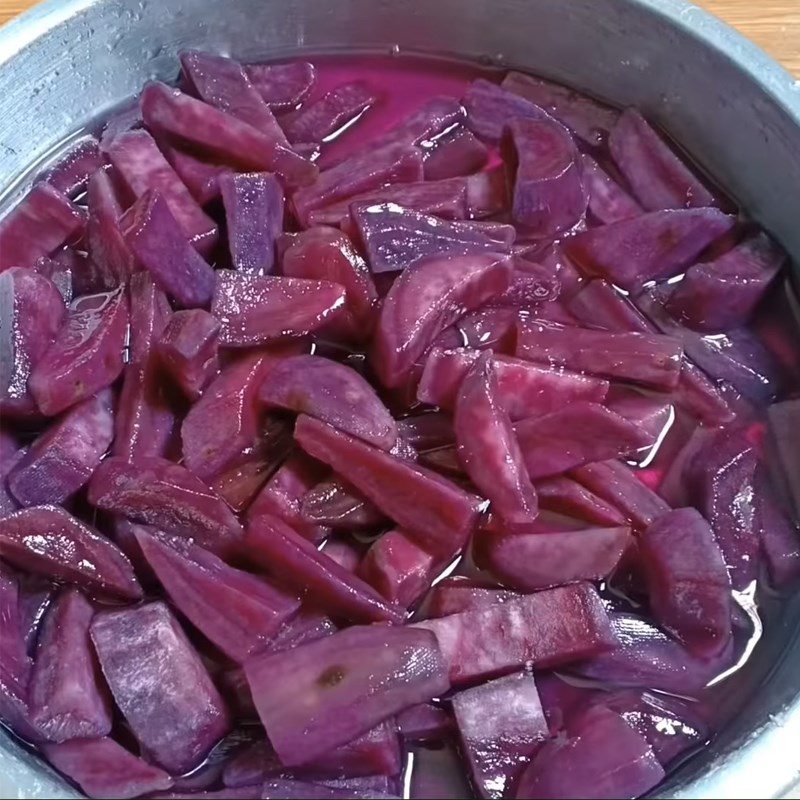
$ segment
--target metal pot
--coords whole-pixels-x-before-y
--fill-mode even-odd
[[[800,85],[765,54],[723,24],[684,0],[224,0],[50,0],[0,31],[0,187],[5,205],[24,189],[28,177],[75,132],[136,93],[147,78],[174,78],[177,51],[190,45],[249,59],[338,50],[399,48],[504,64],[563,81],[621,105],[635,104],[660,123],[800,261]],[[780,797],[796,783],[800,772],[800,596],[773,617],[750,667],[751,695],[739,715],[706,750],[675,773],[661,794],[689,798]],[[0,797],[63,798],[78,796],[46,767],[0,733]]]

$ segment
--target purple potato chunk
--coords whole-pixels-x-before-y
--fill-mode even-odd
[[[154,602],[123,610],[99,612],[94,618],[90,630],[103,672],[116,702],[141,745],[153,760],[170,772],[181,774],[198,766],[216,742],[230,731],[230,723],[228,711],[199,656],[192,647],[177,620],[162,602]]]
[[[379,98],[378,94],[364,81],[356,81],[337,86],[315,101],[306,105],[301,109],[282,118],[281,123],[289,141],[293,143],[322,142],[345,126],[353,123],[367,110],[376,103]]]
[[[429,703],[423,703],[408,708],[397,715],[397,724],[400,735],[405,742],[418,742],[439,741],[443,739],[451,732],[454,723],[451,714],[444,709]]]
[[[192,401],[197,401],[219,370],[218,343],[220,324],[212,315],[201,309],[192,309],[177,312],[171,316],[154,348],[161,365],[179,387],[186,398]]]
[[[597,496],[572,478],[565,476],[557,476],[535,482],[541,507],[545,510],[573,517],[596,525],[607,526],[623,526],[628,520],[618,508]]]
[[[204,207],[221,196],[220,178],[231,170],[225,164],[210,163],[197,157],[191,153],[172,145],[162,137],[158,143],[165,157],[197,202]]]
[[[101,676],[89,634],[89,628],[95,612],[91,604],[76,589],[65,589],[51,606],[45,618],[39,640],[29,691],[31,721],[46,741],[61,742],[73,739],[92,739],[108,735],[112,727],[112,710],[109,694]]]
[[[73,287],[73,274],[70,266],[49,257],[42,257],[36,263],[34,268],[37,273],[52,281],[58,290],[66,304],[70,304],[75,293]]]
[[[89,486],[89,501],[98,508],[122,515],[134,521],[152,526],[177,536],[195,539],[201,546],[221,554],[229,553],[242,538],[243,532],[239,522],[221,498],[198,478],[184,467],[158,457],[141,458],[135,465],[117,457],[105,459],[94,474]]]
[[[449,178],[458,177],[471,174],[481,170],[486,164],[489,159],[489,150],[470,130],[462,126],[458,126],[450,132],[441,136],[437,141],[434,148],[425,158],[424,173],[427,181],[445,180]]]
[[[398,434],[418,450],[422,451],[450,445],[455,443],[455,433],[451,416],[444,412],[430,412],[404,418],[397,423]]]
[[[466,125],[474,133],[482,139],[495,144],[499,143],[506,127],[515,120],[529,120],[539,121],[552,119],[546,111],[530,101],[491,82],[483,79],[477,79],[469,85],[463,98],[463,104],[466,111]]]
[[[133,567],[123,553],[109,540],[61,508],[53,506],[37,506],[20,510],[0,520],[0,556],[9,563],[27,571],[60,581],[75,584],[90,593],[96,593],[103,597],[110,597],[136,601],[142,597],[142,591],[134,574]]]
[[[592,217],[602,225],[610,224],[642,215],[644,212],[641,206],[588,154],[583,154],[581,158],[583,163],[583,179],[589,199],[588,209]]]
[[[312,63],[301,61],[294,61],[283,64],[245,64],[246,74],[263,99],[271,108],[282,109],[294,108],[311,92],[316,80],[316,69]]]
[[[447,578],[434,585],[426,598],[423,606],[426,618],[434,618],[445,617],[463,612],[487,608],[496,604],[502,604],[520,597],[519,593],[510,590],[486,588],[472,584],[469,580],[462,577]]]
[[[380,510],[353,487],[335,476],[332,479],[320,482],[306,492],[300,503],[300,515],[305,523],[328,527],[337,530],[358,530],[382,527],[389,522]]]
[[[92,174],[103,168],[106,162],[104,153],[100,152],[99,141],[93,136],[84,136],[47,172],[44,180],[55,189],[68,197],[73,198],[85,189]]]
[[[367,731],[394,713],[442,694],[450,687],[445,666],[434,636],[430,632],[409,628],[361,627],[357,626],[312,643],[282,653],[260,656],[249,661],[245,668],[259,715],[283,764],[290,767],[311,760]]]

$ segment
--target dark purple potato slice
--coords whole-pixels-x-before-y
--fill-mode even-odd
[[[498,379],[489,356],[484,354],[470,370],[461,385],[456,403],[454,423],[457,439],[458,455],[473,483],[491,503],[492,511],[501,517],[507,526],[517,532],[524,532],[538,515],[538,503],[535,490],[527,473],[524,460],[508,414],[501,405],[498,389]]]
[[[142,593],[129,561],[113,543],[63,509],[53,506],[39,506],[20,510],[0,520],[0,555],[9,563],[19,568],[57,580],[75,584],[88,592],[128,600],[139,600]]]
[[[688,434],[680,448],[676,450],[664,472],[657,491],[667,502],[672,508],[680,508],[694,504],[697,499],[698,489],[696,482],[695,459],[706,447],[708,443],[718,435],[720,429],[698,425]]]
[[[455,443],[455,433],[451,416],[443,412],[432,412],[404,418],[397,423],[398,434],[418,450],[422,451],[449,445]]]
[[[417,263],[404,271],[394,283],[384,301],[374,343],[373,364],[385,386],[394,387],[401,385],[413,365],[441,332],[466,312],[479,307],[509,288],[512,275],[511,261],[501,254],[487,253],[455,257],[445,256]]]
[[[71,408],[66,414],[50,425],[32,444],[10,472],[7,479],[9,488],[21,506],[30,506],[62,503],[87,483],[112,441],[114,434],[114,417],[111,407],[112,397],[104,392]]]
[[[502,88],[519,95],[545,110],[569,129],[586,143],[592,146],[603,145],[619,116],[618,111],[568,87],[534,76],[510,70],[501,83]]]
[[[391,450],[397,439],[397,427],[390,414],[367,381],[348,366],[315,355],[301,355],[286,359],[276,366],[262,383],[259,392],[259,400],[266,405],[310,415],[383,450]]]
[[[670,509],[663,499],[657,495],[638,479],[633,471],[621,461],[609,460],[586,465],[573,470],[569,475],[603,500],[619,509],[627,520],[631,522],[634,528],[641,530],[647,527]]]
[[[463,577],[445,578],[433,586],[424,603],[425,618],[433,618],[444,617],[463,612],[484,609],[497,604],[501,604],[520,597],[519,593],[505,589],[487,588],[475,585]]]
[[[482,798],[504,798],[550,734],[533,677],[525,672],[494,680],[456,694],[451,700],[461,742],[471,771],[473,782]]]
[[[128,291],[130,307],[130,362],[141,362],[146,359],[162,334],[166,325],[172,314],[172,310],[164,292],[157,287],[150,275],[146,272],[139,272],[129,278]]]
[[[272,108],[279,109],[294,108],[307,96],[313,87],[316,80],[316,69],[312,63],[300,61],[294,61],[286,64],[251,64],[245,65],[245,71],[248,77],[265,102]]]
[[[702,208],[718,205],[718,201],[636,109],[628,108],[620,117],[610,134],[608,144],[612,157],[639,201],[649,212],[667,209]]]
[[[626,524],[627,520],[620,510],[594,494],[575,480],[566,476],[558,476],[535,482],[541,509],[577,518],[596,525],[619,526]]]
[[[134,798],[154,792],[166,791],[172,787],[173,779],[163,770],[132,754],[110,737],[77,739],[59,744],[43,744],[42,750],[46,758],[57,770],[70,778],[91,798]]]
[[[308,524],[346,530],[359,530],[382,527],[389,523],[382,512],[354,488],[335,476],[330,480],[319,482],[305,493],[300,502],[300,515],[304,522]],[[303,531],[295,526],[296,530]]]
[[[451,731],[454,725],[453,717],[444,709],[429,703],[423,703],[408,708],[397,715],[397,724],[400,735],[405,742],[434,742],[443,740]]]
[[[319,329],[332,321],[345,310],[345,287],[331,281],[269,276],[264,277],[229,271],[222,271],[217,274],[217,282],[212,301],[212,312],[221,323],[220,343],[230,347],[252,347],[294,337],[302,337]]]
[[[720,549],[710,526],[696,510],[687,508],[670,512],[651,525],[639,539],[640,550],[645,569],[651,606],[658,621],[695,655],[708,658],[721,654],[731,638],[731,584]]]
[[[63,194],[47,183],[38,183],[0,223],[0,273],[11,267],[33,267],[39,258],[51,255],[63,245],[79,238],[86,224],[85,212],[78,208]]]
[[[323,552],[318,551],[314,546],[278,518],[263,515],[250,519],[242,548],[248,557],[275,577],[307,595],[317,605],[333,616],[342,616],[357,622],[370,622],[377,621],[402,622],[404,617],[402,610],[396,606],[387,604],[368,584],[345,569]]]
[[[706,332],[728,331],[747,324],[785,262],[787,254],[765,234],[761,233],[745,241],[713,261],[702,262],[691,267],[669,296],[666,306],[672,316],[683,321],[693,329]]]
[[[272,272],[275,264],[275,242],[283,227],[284,205],[283,191],[276,177],[268,173],[235,174],[227,172],[218,179],[226,214],[228,240],[234,269],[258,275]]]
[[[298,420],[294,436],[301,447],[314,457],[328,464],[343,478],[353,485],[399,526],[403,528],[431,553],[448,557],[463,546],[476,521],[480,500],[430,471],[374,448],[303,414]]]
[[[353,627],[329,637],[288,651],[250,659],[245,668],[260,717],[283,764],[290,767],[312,760],[366,732],[396,712],[443,694],[449,687],[445,666],[433,635],[415,628]]]
[[[597,705],[571,721],[568,738],[553,740],[545,744],[519,780],[516,797],[521,798],[535,797],[547,800],[568,797],[597,798],[635,798],[646,793],[660,782],[665,774],[646,738],[633,729],[619,714]]]
[[[214,285],[214,271],[192,246],[181,230],[164,197],[154,190],[149,190],[139,198],[121,219],[120,224],[127,245],[138,261],[152,276],[157,285],[173,297],[180,307],[200,307],[208,305],[212,297]]]
[[[161,152],[152,136],[143,129],[124,133],[117,137],[108,149],[108,155],[115,172],[130,195],[138,199],[149,191],[156,191],[167,204],[171,213],[184,235],[200,253],[207,254],[213,249],[218,237],[217,225],[206,215]]]
[[[583,167],[583,179],[589,198],[589,211],[591,215],[599,224],[604,225],[636,217],[644,213],[642,208],[588,153],[581,156]]]
[[[201,309],[192,309],[177,312],[172,315],[155,345],[155,351],[162,366],[181,390],[185,397],[192,401],[196,401],[203,395],[203,391],[213,379],[219,370],[218,347],[220,324],[212,315]]]
[[[427,591],[435,572],[437,560],[400,529],[394,529],[385,533],[370,546],[360,563],[357,570],[358,575],[377,590],[387,601],[407,608],[412,606]]]
[[[448,221],[391,203],[383,204],[360,203],[351,205],[351,212],[372,273],[398,272],[423,259],[440,256],[445,253],[455,256],[482,253],[509,253],[516,234],[512,226],[468,221]]]
[[[315,101],[305,105],[301,109],[282,118],[281,124],[290,142],[297,143],[322,142],[345,126],[354,122],[379,99],[379,95],[364,81],[356,81],[337,86]]]
[[[773,404],[768,410],[769,442],[774,452],[770,471],[781,478],[777,485],[785,487],[785,492],[796,521],[800,521],[800,399]]]
[[[184,540],[170,539],[147,535],[140,531],[135,535],[143,554],[177,609],[230,658],[239,663],[263,649],[287,620],[299,610],[300,600],[273,587],[262,579],[229,566],[208,551]]]
[[[108,735],[112,726],[112,712],[110,698],[101,677],[88,631],[95,611],[92,606],[76,589],[66,589],[60,594],[46,615],[40,636],[29,690],[31,722],[46,741],[62,742],[72,739],[91,739]]]
[[[604,684],[625,687],[646,687],[665,692],[684,696],[699,694],[711,680],[730,666],[732,649],[726,650],[719,658],[708,660],[693,656],[681,645],[643,617],[625,613],[610,613],[611,624],[619,643],[617,647],[590,660],[571,666],[570,670],[581,676],[598,681]]]
[[[786,516],[780,507],[763,470],[759,470],[756,479],[754,499],[759,527],[762,552],[769,569],[772,584],[779,588],[790,584],[800,578],[800,527]]]
[[[318,173],[317,167],[296,153],[290,148],[278,126],[267,123],[263,128],[257,128],[235,115],[232,106],[229,113],[158,82],[153,82],[144,87],[141,98],[142,115],[145,122],[152,131],[170,136],[208,155],[240,168],[277,173],[287,186],[302,186],[314,182]],[[267,106],[263,105],[256,113],[264,120],[271,114]],[[228,98],[219,97],[219,104],[226,103]],[[254,99],[251,94],[244,102]],[[243,113],[241,105],[236,111]],[[224,92],[229,87],[220,87]]]
[[[347,198],[377,189],[386,183],[409,183],[423,180],[423,156],[419,149],[410,144],[399,143],[386,145],[352,155],[338,164],[322,172],[314,183],[295,192],[292,201],[293,208],[301,224],[308,225],[311,212]]]
[[[642,429],[605,407],[594,403],[576,402],[550,414],[520,421],[513,428],[530,478],[535,481],[541,478],[563,473],[575,467],[588,463],[632,454],[651,443],[651,437]]]
[[[548,113],[534,103],[487,80],[477,78],[467,89],[463,98],[463,104],[466,111],[466,126],[482,139],[495,144],[500,141],[507,125],[516,120],[530,120],[539,121],[552,119]]]
[[[516,351],[518,357],[560,368],[564,368],[578,372],[590,372],[607,378],[632,382],[660,390],[674,389],[680,379],[682,350],[681,342],[666,335],[625,332],[616,333],[564,326],[538,320],[520,323]]]
[[[511,119],[506,128],[507,143],[513,177],[512,216],[515,222],[537,237],[553,236],[576,225],[585,215],[588,202],[588,194],[583,182],[580,154],[569,132],[554,119]]]
[[[468,179],[458,177],[442,180],[428,180],[421,182],[407,182],[386,185],[367,192],[360,193],[312,211],[308,215],[308,226],[325,225],[339,226],[350,217],[350,206],[355,203],[364,204],[383,204],[394,203],[408,209],[450,220],[463,220],[468,218],[467,199]]]
[[[30,269],[12,268],[0,274],[0,314],[2,318],[0,329],[0,409],[3,415],[11,418],[37,416],[37,410],[30,392],[28,383],[31,372],[49,349],[60,330],[66,314],[63,298],[53,282]]]
[[[574,401],[602,402],[610,387],[606,380],[562,370],[554,370],[518,359],[496,356],[491,360],[497,376],[498,401],[513,421],[554,412]],[[472,366],[479,357],[479,353],[466,349],[444,350],[435,347],[427,357],[417,396],[420,401],[448,410],[454,410],[460,386]]]
[[[593,528],[575,531],[560,531],[519,535],[488,532],[479,539],[477,559],[482,567],[486,568],[505,586],[519,591],[530,592],[584,580],[604,580],[615,569],[632,540],[629,527]]]
[[[161,138],[158,144],[165,157],[187,188],[196,201],[204,207],[221,196],[220,178],[231,169],[223,164],[210,163],[200,159],[194,155],[170,144],[167,140]]]
[[[448,668],[451,682],[456,685],[487,679],[519,669],[529,663],[538,668],[551,668],[592,657],[613,648],[617,642],[607,613],[594,587],[585,582],[536,593],[505,602],[436,619],[415,623],[414,627],[426,629],[435,633]]]
[[[99,147],[99,141],[93,136],[84,136],[46,173],[44,180],[57,191],[71,198],[81,193],[87,186],[90,176],[105,165],[105,158]]]
[[[426,180],[430,181],[443,180],[454,177],[469,175],[482,169],[489,159],[489,149],[465,127],[459,126],[450,132],[441,136],[437,141],[434,148],[425,159],[424,172]]]
[[[140,744],[153,760],[171,772],[181,774],[198,766],[216,742],[230,731],[230,722],[228,712],[199,656],[192,647],[177,620],[163,603],[155,602],[127,609],[97,613],[91,625],[91,635],[105,676],[115,700]]]
[[[583,232],[569,239],[564,245],[567,256],[588,275],[598,275],[627,290],[636,290],[649,281],[670,278],[690,266],[705,249],[731,230],[736,223],[735,218],[712,208],[658,211]]]
[[[117,194],[110,172],[106,170],[97,170],[89,180],[87,197],[89,210],[86,237],[92,265],[92,280],[97,285],[91,286],[92,291],[108,290],[113,289],[126,281],[137,269],[136,260],[125,240],[120,224],[124,209]]]
[[[156,457],[141,459],[134,465],[116,456],[105,460],[94,474],[89,486],[89,501],[97,507],[178,536],[195,539],[200,545],[217,553],[228,553],[242,539],[242,528],[226,504],[198,478],[184,467]]]

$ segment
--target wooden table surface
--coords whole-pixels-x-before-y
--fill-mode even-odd
[[[695,0],[697,4],[706,8],[737,28],[781,62],[796,75],[800,78],[800,0]],[[0,24],[35,4],[34,0],[0,0]]]

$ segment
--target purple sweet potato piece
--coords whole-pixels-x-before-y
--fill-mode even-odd
[[[465,544],[477,517],[480,500],[430,471],[376,449],[305,415],[298,419],[294,435],[301,447],[314,457],[329,464],[340,476],[352,484],[381,510],[403,528],[431,553],[449,556]]]
[[[206,387],[216,375],[219,369],[218,352],[218,343],[220,324],[211,314],[201,309],[193,309],[176,312],[171,317],[155,345],[155,350],[161,365],[180,388],[185,397],[192,401],[198,400]]]
[[[44,180],[59,192],[69,197],[73,197],[84,190],[91,175],[105,165],[105,159],[99,148],[99,141],[93,136],[84,136],[47,172]]]
[[[171,772],[184,773],[199,765],[215,743],[231,730],[228,712],[199,656],[193,649],[177,620],[163,603],[156,602],[127,609],[97,613],[89,630],[105,676],[117,704],[139,742],[152,759]]]
[[[657,211],[579,233],[564,244],[566,253],[585,273],[603,277],[627,290],[636,290],[649,281],[670,278],[690,266],[709,245],[730,231],[735,224],[735,218],[712,208]]]
[[[541,508],[545,510],[577,518],[593,524],[607,526],[623,526],[627,520],[620,510],[594,494],[575,480],[566,476],[557,476],[535,482]]]
[[[300,516],[306,524],[329,527],[334,529],[357,530],[375,528],[385,525],[388,521],[382,512],[353,487],[340,479],[335,477],[329,480],[319,482],[305,493],[300,502]],[[298,531],[303,530],[294,526]]]
[[[372,273],[400,271],[423,259],[446,253],[456,256],[483,253],[509,253],[515,237],[513,226],[464,221],[447,221],[390,203],[386,204],[359,203],[351,206],[351,212]]]
[[[397,427],[391,415],[368,382],[354,370],[345,365],[315,355],[300,355],[284,360],[273,369],[259,390],[259,400],[266,405],[308,414],[381,449],[389,451],[395,444],[397,439]]]
[[[587,658],[611,648],[617,643],[608,616],[594,588],[588,584],[581,583],[536,593],[481,609],[471,610],[441,618],[415,623],[414,627],[427,629],[435,633],[450,673],[450,679],[455,685],[501,675],[520,668],[529,662],[540,668],[554,667]]]
[[[610,134],[608,143],[611,154],[617,166],[631,187],[638,201],[649,211],[668,209],[703,208],[718,205],[718,201],[636,109],[628,108],[620,117]]]
[[[584,217],[588,203],[588,194],[583,182],[580,155],[570,133],[554,119],[512,119],[507,126],[506,140],[513,179],[513,189],[511,213],[515,222],[537,237],[553,236],[576,225]]]
[[[693,329],[708,332],[727,331],[747,324],[786,260],[786,253],[763,232],[748,239],[713,261],[702,262],[691,267],[669,296],[666,306],[672,316],[683,321]]]
[[[8,486],[21,506],[30,506],[62,503],[87,483],[112,441],[114,434],[114,419],[111,407],[112,399],[107,393],[100,393],[72,408],[49,427],[31,445],[8,475]]]
[[[29,376],[52,344],[59,331],[66,316],[66,309],[61,295],[53,282],[30,269],[12,268],[0,274],[0,313],[2,317],[0,328],[0,410],[11,418],[36,416],[36,408],[28,386]]]
[[[463,104],[467,113],[466,126],[481,138],[492,143],[499,142],[507,125],[515,120],[531,119],[536,121],[552,119],[546,111],[517,94],[510,92],[491,82],[483,79],[476,79],[468,88],[463,98]]]
[[[385,386],[394,387],[401,385],[412,366],[441,332],[467,311],[473,310],[507,289],[511,281],[512,269],[510,260],[501,254],[488,253],[455,257],[444,256],[417,263],[404,271],[394,283],[384,301],[374,343],[373,364]]]
[[[79,739],[59,744],[43,744],[42,750],[46,758],[56,769],[69,777],[91,798],[133,798],[153,792],[168,790],[173,784],[173,779],[164,771],[135,756],[110,737]]]
[[[767,413],[769,443],[774,454],[770,468],[774,476],[780,476],[779,486],[783,487],[794,516],[795,521],[800,521],[800,399],[783,401],[770,406]]]
[[[67,306],[71,302],[74,294],[72,269],[67,265],[49,257],[42,257],[36,263],[34,268],[37,273],[51,280],[58,290]]]
[[[280,122],[290,142],[322,142],[345,126],[353,122],[378,100],[378,95],[365,81],[356,81],[337,86],[315,101],[306,105],[298,111],[288,115]]]
[[[364,551],[364,547],[352,539],[338,538],[331,537],[324,544],[323,552],[331,559],[344,569],[352,573],[356,573]]]
[[[19,625],[24,637],[27,651],[32,657],[35,653],[36,645],[44,617],[54,600],[57,592],[57,586],[51,580],[35,575],[19,575]]]
[[[501,517],[509,528],[522,533],[531,524],[538,514],[537,496],[526,469],[521,450],[514,434],[510,417],[501,405],[498,389],[498,379],[489,356],[485,354],[472,367],[462,382],[456,402],[454,423],[456,432],[459,457],[474,484],[491,503],[492,510]]]
[[[214,286],[214,271],[192,246],[181,230],[165,199],[156,190],[149,190],[142,195],[123,217],[120,224],[127,245],[138,261],[152,276],[156,283],[182,307],[207,306],[211,299]]]
[[[262,515],[249,520],[243,548],[251,559],[270,572],[273,576],[305,593],[318,605],[333,615],[340,615],[352,620],[366,622],[379,621],[402,622],[404,615],[398,607],[386,604],[377,592],[298,534],[278,518]]]
[[[407,608],[413,605],[423,595],[430,585],[436,565],[436,559],[400,529],[394,529],[385,533],[370,546],[358,567],[357,574],[365,580],[390,602]]]
[[[125,132],[117,137],[108,149],[108,156],[115,171],[130,196],[137,199],[149,191],[156,191],[164,200],[184,235],[200,253],[207,254],[213,249],[218,237],[217,225],[207,216],[162,154],[152,136],[144,130]]]
[[[343,199],[374,190],[386,183],[408,183],[423,180],[423,155],[413,144],[398,143],[386,145],[352,155],[334,166],[322,172],[314,183],[295,192],[291,203],[301,224],[308,224],[310,212],[324,207]]]
[[[583,163],[583,179],[589,198],[589,211],[591,215],[599,224],[604,225],[636,217],[644,213],[642,208],[589,154],[583,154],[581,158]]]
[[[731,637],[731,584],[721,552],[710,526],[695,509],[688,508],[674,511],[662,516],[646,530],[639,540],[640,550],[645,568],[651,607],[659,622],[693,653],[702,657],[713,657],[723,651]]]
[[[448,179],[398,183],[384,186],[346,198],[310,212],[308,218],[308,225],[340,225],[349,217],[351,205],[355,203],[364,204],[384,204],[393,203],[412,210],[450,220],[463,220],[468,217],[467,202],[468,179],[458,177]]]
[[[191,97],[161,83],[153,82],[146,86],[141,97],[142,114],[147,126],[153,131],[165,134],[236,167],[278,173],[287,186],[302,186],[314,181],[318,173],[317,167],[293,151],[287,144],[279,128],[258,129],[231,113]],[[265,104],[258,113],[265,119],[270,110]]]
[[[174,146],[162,137],[158,144],[165,157],[196,201],[203,207],[220,196],[220,186],[219,182],[222,175],[230,171],[229,167],[223,164],[210,163],[197,157],[191,153]]]
[[[95,612],[92,606],[76,589],[65,589],[48,611],[39,640],[37,653],[29,690],[31,721],[46,741],[63,742],[71,739],[94,738],[109,735],[112,725],[112,713],[110,699],[100,676],[95,654],[89,636],[89,627]]]
[[[40,506],[20,510],[0,520],[0,554],[7,562],[25,570],[64,582],[74,583],[89,592],[130,600],[140,600],[142,593],[129,561],[113,543],[63,509],[53,506]]]
[[[429,703],[422,703],[408,708],[398,714],[396,718],[399,734],[406,743],[415,742],[441,741],[451,732],[454,722],[450,713],[444,709]]]
[[[596,146],[603,144],[620,115],[618,111],[568,87],[534,76],[510,70],[506,75],[501,85],[503,89],[521,96],[545,110],[589,145]]]
[[[175,606],[211,641],[233,660],[240,663],[261,650],[299,608],[300,600],[275,588],[260,578],[229,566],[207,550],[181,540],[150,536],[140,531],[135,535],[144,555]]]
[[[492,360],[498,383],[499,403],[514,421],[555,411],[569,403],[579,401],[602,402],[608,391],[608,382],[599,378],[581,375],[564,370],[553,370],[518,359],[496,356]],[[479,356],[477,352],[465,349],[445,350],[435,348],[429,353],[418,391],[418,400],[449,410],[454,409],[457,395],[463,379]]]
[[[640,481],[629,467],[620,461],[610,460],[584,465],[571,471],[570,476],[596,495],[620,510],[626,519],[630,521],[636,529],[644,529],[670,510],[666,502]]]
[[[275,264],[275,241],[283,226],[284,202],[282,189],[275,176],[268,173],[235,174],[228,171],[218,179],[226,214],[228,239],[234,269],[258,275],[272,272]]]
[[[443,580],[433,586],[424,603],[425,618],[432,618],[445,617],[467,611],[480,610],[517,599],[521,596],[516,592],[504,589],[486,588],[475,585],[463,577],[456,577]]]
[[[568,739],[553,739],[544,745],[530,766],[525,770],[518,784],[516,798],[536,797],[545,800],[567,797],[600,798],[634,798],[646,793],[660,782],[665,774],[647,740],[630,726],[620,715],[602,706],[595,706],[571,721]]]
[[[489,158],[489,149],[465,127],[459,126],[438,138],[433,150],[429,152],[425,160],[424,173],[427,181],[443,180],[454,177],[469,175],[482,169],[486,164]]]
[[[578,372],[589,372],[608,378],[633,382],[661,390],[673,389],[680,379],[682,348],[680,342],[667,335],[622,332],[616,333],[564,326],[542,321],[521,322],[518,334],[516,356],[558,368],[565,368]]]
[[[217,283],[212,302],[212,312],[221,323],[220,343],[227,346],[246,347],[265,344],[287,338],[304,336],[317,330],[330,322],[345,310],[345,287],[331,281],[269,276],[264,277],[229,271],[222,271],[217,274]]]
[[[475,785],[482,798],[504,798],[549,735],[549,732],[533,677],[525,672],[497,679],[457,694],[452,698],[453,709],[460,737]]]
[[[71,202],[66,196],[47,183],[38,183],[0,223],[0,273],[11,267],[32,267],[40,257],[51,255],[63,245],[79,237],[86,223],[85,213]]]
[[[786,516],[781,509],[764,472],[760,469],[756,475],[754,499],[760,534],[761,547],[773,584],[779,588],[790,584],[800,576],[800,527]]]
[[[316,69],[312,63],[300,61],[293,61],[285,64],[251,64],[245,65],[245,71],[251,82],[267,104],[272,108],[283,109],[293,108],[307,96],[313,87],[316,80]]]
[[[532,480],[559,474],[584,464],[627,455],[647,446],[651,438],[640,428],[607,408],[595,403],[576,402],[550,414],[520,421],[513,427],[529,475]]]
[[[130,361],[136,363],[146,359],[162,334],[166,325],[172,314],[172,310],[165,294],[155,283],[147,272],[140,272],[130,277],[128,291],[130,310]]]
[[[575,531],[561,531],[521,535],[501,534],[492,531],[482,536],[478,545],[480,565],[486,568],[507,587],[528,592],[585,580],[603,580],[614,570],[631,541],[629,527],[614,528],[593,528]]]
[[[194,539],[201,545],[218,553],[229,552],[243,536],[241,526],[224,502],[198,478],[184,467],[156,457],[142,458],[134,465],[116,456],[103,461],[89,484],[89,501],[98,508],[120,514],[134,521],[153,526],[168,533]]]
[[[129,278],[137,269],[136,259],[125,241],[120,222],[124,212],[109,171],[97,170],[89,180],[87,197],[89,209],[86,238],[93,268],[92,280],[96,285],[92,286],[93,291],[114,289]]]
[[[433,635],[413,628],[370,627],[350,628],[327,638],[282,653],[260,656],[249,661],[245,669],[261,719],[282,762],[288,767],[311,760],[367,731],[396,712],[444,693],[449,687],[445,666]]]

